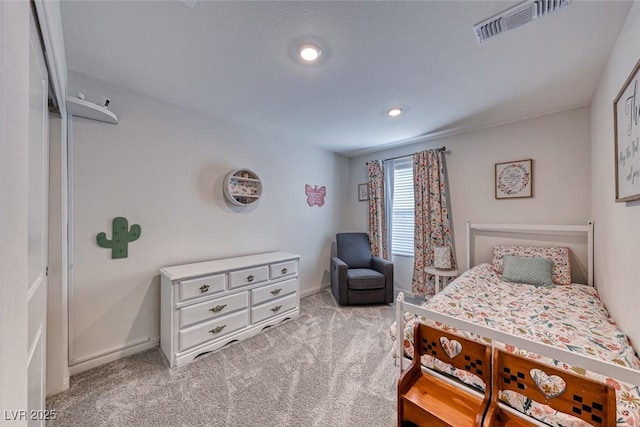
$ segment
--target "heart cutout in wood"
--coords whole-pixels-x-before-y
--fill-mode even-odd
[[[447,355],[452,359],[461,353],[462,349],[461,343],[455,340],[450,340],[445,337],[440,337],[440,342],[441,346]]]
[[[532,379],[540,391],[549,399],[555,398],[563,394],[566,389],[566,382],[560,377],[556,375],[549,375],[539,369],[531,369],[530,374]]]

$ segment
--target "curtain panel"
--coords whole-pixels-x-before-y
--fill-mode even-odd
[[[417,295],[430,296],[435,293],[434,281],[432,276],[427,282],[424,267],[433,266],[434,260],[434,247],[439,246],[447,246],[451,247],[452,266],[455,267],[454,251],[451,231],[446,189],[446,178],[444,164],[444,152],[440,149],[433,149],[413,154],[414,171],[415,222],[414,235],[415,240],[414,269],[412,281],[412,292]]]
[[[388,259],[386,214],[385,203],[385,187],[384,166],[383,161],[371,161],[367,163],[368,170],[369,210],[369,217],[368,230],[370,239],[372,255]]]

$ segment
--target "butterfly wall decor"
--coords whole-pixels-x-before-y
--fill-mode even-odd
[[[319,186],[312,186],[306,183],[305,188],[305,193],[307,197],[307,202],[310,207],[316,205],[321,208],[325,202],[326,190],[326,186],[317,187]]]

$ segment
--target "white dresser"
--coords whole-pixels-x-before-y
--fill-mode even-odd
[[[300,298],[298,268],[299,256],[282,252],[267,253],[161,268],[161,347],[171,367],[182,366],[201,354],[218,349],[232,341],[241,340],[257,334],[264,328],[299,315]]]

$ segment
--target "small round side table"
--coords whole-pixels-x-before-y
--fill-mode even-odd
[[[449,284],[452,279],[458,277],[459,273],[457,269],[452,269],[446,270],[440,269],[433,267],[429,266],[424,269],[427,274],[435,276],[435,293],[437,294],[440,290],[441,278],[446,278],[447,282],[443,287]]]

